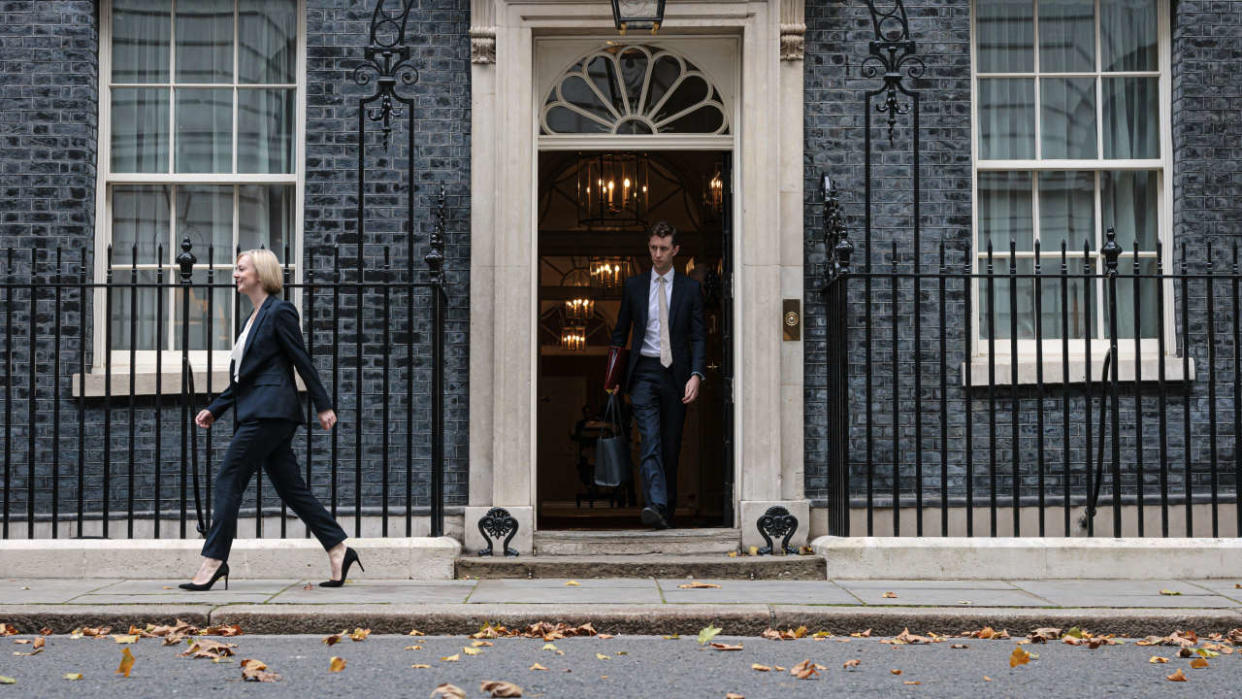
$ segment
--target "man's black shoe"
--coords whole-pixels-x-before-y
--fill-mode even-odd
[[[663,515],[657,507],[647,506],[642,509],[640,514],[640,518],[643,524],[657,529],[667,529],[668,525]]]

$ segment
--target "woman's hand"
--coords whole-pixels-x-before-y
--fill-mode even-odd
[[[204,409],[195,417],[195,422],[200,428],[207,429],[213,425],[215,418],[213,414],[208,410]]]
[[[322,428],[326,430],[331,430],[337,422],[337,418],[333,409],[329,409],[318,413],[318,419]]]

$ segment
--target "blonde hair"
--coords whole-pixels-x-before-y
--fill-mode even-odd
[[[249,256],[258,278],[266,293],[270,295],[279,294],[283,288],[283,276],[280,264],[274,253],[266,249],[254,249],[241,252],[237,257],[238,261],[244,256]]]

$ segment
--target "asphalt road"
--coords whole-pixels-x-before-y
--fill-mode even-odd
[[[731,692],[748,697],[823,697],[828,692],[893,696],[1060,696],[1094,694],[1105,696],[1230,696],[1242,679],[1242,655],[1213,657],[1207,669],[1195,669],[1171,647],[1105,646],[1094,650],[1057,643],[1021,646],[1039,656],[1013,669],[1008,661],[1017,644],[1011,640],[952,639],[969,647],[952,649],[951,642],[893,647],[873,638],[773,641],[756,637],[717,636],[716,642],[744,645],[741,651],[720,651],[699,645],[694,638],[667,639],[647,636],[555,640],[556,650],[545,650],[542,639],[497,639],[477,655],[464,653],[473,640],[463,637],[372,636],[358,643],[347,638],[331,648],[317,636],[242,636],[220,640],[237,643],[236,656],[223,663],[177,656],[186,646],[162,646],[162,639],[145,639],[123,646],[110,639],[48,637],[44,651],[32,656],[12,655],[32,649],[12,642],[33,636],[0,637],[0,674],[17,679],[15,685],[0,685],[0,699],[7,696],[198,696],[209,697],[430,696],[436,686],[447,681],[464,689],[467,697],[485,697],[479,686],[485,680],[504,680],[522,687],[525,697],[722,697]],[[275,683],[242,682],[240,660],[257,657],[283,678]],[[756,672],[752,663],[789,668],[806,659],[826,667],[816,677],[801,681],[785,671]],[[129,678],[114,673],[127,647],[136,658]],[[333,655],[346,659],[346,667],[336,674],[328,669]],[[1189,680],[1173,683],[1164,678],[1180,668]],[[1150,664],[1152,655],[1170,658],[1167,664]],[[82,673],[81,681],[64,680],[65,673]],[[852,658],[861,661],[851,670],[842,666]],[[547,671],[529,669],[537,662]],[[441,659],[456,654],[456,663]]]

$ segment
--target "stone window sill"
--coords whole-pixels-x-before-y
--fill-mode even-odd
[[[1013,385],[1011,356],[998,354],[995,359],[994,370],[995,382],[989,382],[989,363],[987,355],[979,355],[971,358],[970,364],[961,364],[962,377],[960,385],[965,386],[968,371],[971,387],[1004,386]],[[1195,377],[1195,362],[1192,357],[1189,361],[1189,373],[1185,373],[1182,357],[1167,355],[1164,359],[1164,378],[1166,382],[1192,382]],[[1062,357],[1045,355],[1043,359],[1043,384],[1048,385],[1065,385],[1065,362]],[[1017,386],[1037,385],[1037,364],[1035,356],[1019,353],[1017,363],[1018,377]],[[1087,363],[1084,355],[1071,355],[1068,360],[1069,384],[1085,384]],[[1154,384],[1159,380],[1159,358],[1144,356],[1141,363],[1141,381],[1145,384]],[[1133,383],[1139,363],[1133,355],[1127,356],[1123,354],[1118,363],[1119,381]],[[1094,353],[1091,358],[1091,378],[1093,383],[1098,383],[1103,375],[1104,352]]]
[[[82,384],[83,374],[72,375],[72,397],[101,398],[107,396],[108,378],[100,368],[86,374],[84,388]],[[153,396],[157,394],[157,375],[153,367],[149,368],[138,367],[134,375],[134,396]],[[118,367],[114,366],[111,372],[111,397],[128,397],[130,392],[130,368],[125,366]],[[180,396],[181,390],[182,372],[178,369],[161,371],[159,393],[163,396]],[[227,388],[229,381],[227,369],[212,370],[210,384],[213,394],[218,394]],[[194,386],[198,395],[203,396],[207,394],[208,383],[205,368],[195,367],[193,371]],[[299,392],[305,392],[305,385],[295,371],[295,382]]]

